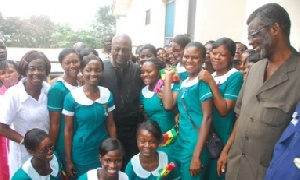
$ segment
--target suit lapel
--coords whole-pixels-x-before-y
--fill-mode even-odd
[[[289,58],[284,62],[270,78],[265,82],[263,84],[259,90],[257,94],[259,94],[262,92],[272,88],[288,80],[289,79],[288,74],[289,72],[294,71],[295,71],[297,63],[297,62],[294,57],[296,56],[295,52],[293,52]],[[262,79],[264,76],[265,70],[263,70]],[[264,69],[266,67],[265,65]]]

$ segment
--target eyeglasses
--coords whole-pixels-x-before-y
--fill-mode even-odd
[[[252,39],[253,40],[257,38],[256,35],[257,35],[263,30],[266,28],[267,28],[274,24],[273,22],[272,24],[270,24],[266,25],[259,29],[250,33],[248,36],[248,40]]]
[[[123,53],[129,53],[130,51],[130,49],[122,48],[114,48],[114,50],[113,48],[114,52],[118,53],[122,50]]]
[[[72,60],[64,62],[65,65],[70,65],[71,63],[76,64],[80,62],[79,60]]]
[[[45,150],[39,151],[34,151],[41,154],[45,154],[49,152],[49,150],[52,151],[54,151],[55,147],[54,145],[53,145],[49,147],[44,149]]]
[[[33,66],[29,66],[28,69],[28,71],[32,71],[30,72],[36,71],[36,70],[40,72],[44,72],[46,68],[43,66],[37,67]]]

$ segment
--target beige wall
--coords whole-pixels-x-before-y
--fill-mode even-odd
[[[245,4],[246,4],[245,0],[211,0],[207,1],[205,0],[197,1],[197,12],[196,17],[195,36],[195,40],[204,43],[210,40],[215,40],[222,37],[229,37],[236,41],[242,41],[242,37],[244,25],[245,24],[244,19]]]
[[[150,43],[158,47],[162,46],[164,44],[165,24],[165,2],[160,0],[133,0],[130,8],[126,17],[121,17],[117,22],[117,34],[123,33],[127,34],[132,38],[133,46],[141,45],[146,43]],[[145,25],[146,10],[151,9],[151,22],[149,25]]]
[[[290,40],[292,45],[298,50],[300,46],[300,10],[297,9],[300,7],[300,0],[217,0],[197,0],[195,31],[195,40],[204,43],[210,40],[215,40],[221,37],[229,37],[236,41],[241,41],[248,46],[247,33],[248,35],[246,21],[250,13],[251,13],[257,8],[269,2],[275,2],[285,7],[290,15],[292,26]],[[147,43],[151,43],[157,47],[162,47],[164,44],[166,0],[132,0],[127,16],[120,18],[117,22],[117,34],[125,33],[131,36],[134,46]],[[176,0],[174,12],[175,12],[174,23],[174,35],[187,33],[188,13],[188,0]],[[151,24],[146,26],[145,25],[145,12],[147,9],[151,9]]]

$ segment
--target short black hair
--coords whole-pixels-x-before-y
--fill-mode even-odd
[[[103,141],[98,149],[98,152],[100,156],[104,156],[106,154],[110,151],[119,150],[121,150],[123,155],[124,155],[124,149],[121,143],[118,139],[114,138],[107,138],[107,139]]]
[[[36,151],[36,150],[38,146],[48,135],[45,131],[37,128],[34,128],[34,129],[27,131],[25,135],[24,140],[25,147],[27,150]]]
[[[216,41],[212,40],[210,40],[206,42],[205,45],[209,44],[214,45],[212,44]]]
[[[245,50],[249,49],[248,48],[246,45],[241,42],[235,42],[235,44],[240,44],[244,46]]]
[[[255,63],[259,61],[260,59],[258,55],[257,54],[253,54],[249,56],[245,59],[245,62],[250,62]]]
[[[154,66],[158,71],[166,67],[166,64],[162,61],[157,58],[152,58],[150,59],[145,61],[144,64],[146,63],[150,63],[154,65]]]
[[[184,49],[189,42],[190,44],[191,40],[190,37],[186,35],[183,35],[179,34],[181,35],[176,35],[172,40],[172,42],[174,42],[178,44],[178,46],[179,44],[182,49]]]
[[[33,50],[26,53],[25,54],[21,59],[21,60],[18,65],[18,69],[19,73],[23,76],[26,76],[26,72],[28,68],[28,65],[31,61],[39,59],[43,60],[45,64],[46,71],[46,75],[47,77],[50,73],[51,68],[51,64],[49,60],[45,55],[44,53],[39,51]]]
[[[157,48],[156,51],[158,54],[159,50],[162,50],[166,52],[166,50],[165,49],[160,47],[161,48]]]
[[[139,125],[137,131],[137,137],[138,135],[139,134],[141,130],[146,130],[150,132],[155,138],[158,142],[160,142],[162,137],[162,132],[157,122],[152,120],[148,121],[146,121],[140,124]]]
[[[12,60],[3,60],[5,61],[0,61],[0,70],[2,70],[7,69],[9,64],[13,65],[13,66],[18,72],[18,63]]]
[[[204,45],[202,43],[198,42],[190,42],[190,43],[186,45],[185,49],[187,49],[189,47],[195,47],[202,52],[202,58],[205,58],[206,56],[206,49]]]
[[[100,57],[96,56],[87,56],[81,61],[80,65],[80,69],[83,70],[84,68],[90,61],[95,60],[99,61],[100,62],[102,66],[102,70],[104,70],[104,64]]]
[[[226,47],[229,51],[231,56],[234,56],[235,54],[236,49],[236,45],[234,41],[232,39],[225,37],[217,39],[213,45],[213,49],[215,49],[223,45],[227,46]]]
[[[79,60],[82,61],[84,56],[88,56],[91,52],[96,56],[99,56],[97,51],[95,49],[89,48],[86,48],[82,49],[79,53]]]
[[[276,3],[268,3],[258,8],[248,17],[247,21],[247,25],[248,25],[257,17],[262,26],[263,25],[265,26],[271,24],[278,23],[284,32],[285,35],[287,39],[289,39],[291,24],[290,18],[288,13],[283,7]]]
[[[151,44],[146,44],[142,46],[141,46],[139,50],[139,55],[140,53],[140,52],[146,49],[150,50],[154,55],[156,58],[157,56],[157,54],[155,46]]]
[[[69,49],[63,49],[60,53],[58,57],[59,62],[62,63],[63,59],[68,55],[72,53],[75,53],[78,57],[79,59],[79,56],[77,52],[76,53],[75,49],[67,48]]]

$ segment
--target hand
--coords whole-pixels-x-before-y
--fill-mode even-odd
[[[222,151],[220,155],[220,157],[217,163],[217,173],[219,177],[224,174],[226,170],[227,160],[228,153],[224,151]]]
[[[190,170],[191,177],[192,176],[196,176],[201,172],[202,168],[202,164],[200,158],[198,157],[193,156],[191,162],[190,167],[189,171]]]
[[[162,89],[159,89],[158,95],[161,100],[163,96],[163,92]]]
[[[166,77],[173,77],[173,76],[175,73],[176,72],[175,69],[171,68],[167,68],[165,69]]]
[[[210,82],[214,82],[214,80],[212,76],[209,72],[210,71],[205,70],[201,70],[198,75],[198,80],[201,81],[201,80],[209,84]]]
[[[66,171],[68,176],[72,177],[76,177],[77,173],[75,167],[75,165],[71,162],[66,162]]]

